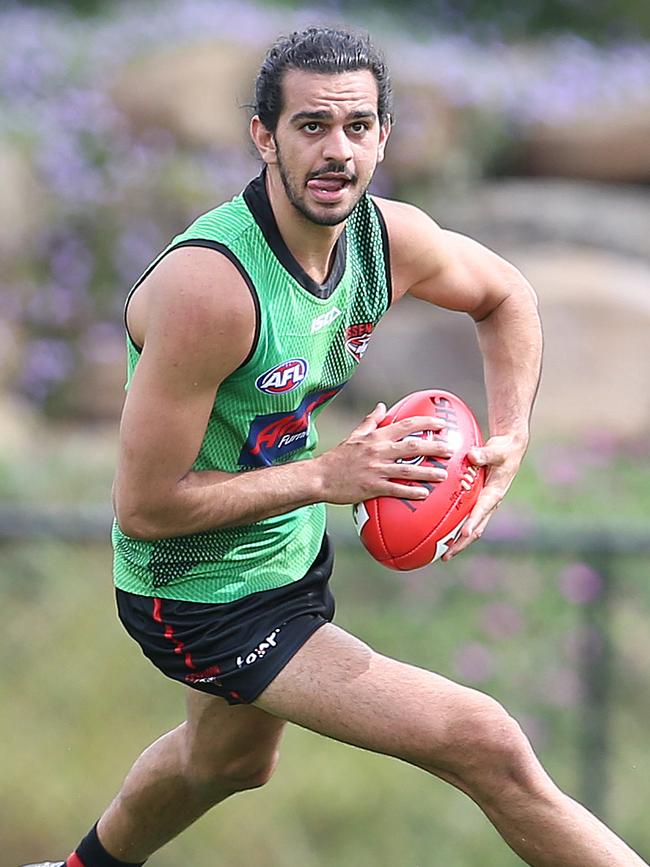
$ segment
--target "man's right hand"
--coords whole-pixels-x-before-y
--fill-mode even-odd
[[[316,458],[310,463],[314,471],[320,474],[323,491],[322,501],[335,504],[351,504],[378,496],[389,496],[412,499],[425,499],[429,492],[427,488],[404,484],[406,481],[413,482],[438,483],[446,478],[446,470],[424,463],[396,463],[400,459],[408,459],[420,455],[441,459],[449,458],[453,452],[442,440],[417,438],[415,448],[413,434],[427,430],[440,431],[446,424],[437,417],[420,416],[379,427],[388,412],[381,402],[351,433],[343,442]]]

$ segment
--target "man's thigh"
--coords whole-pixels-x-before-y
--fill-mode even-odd
[[[458,750],[472,739],[472,732],[483,730],[492,723],[498,726],[506,715],[497,702],[482,693],[455,683],[437,674],[382,656],[353,636],[332,624],[326,624],[315,633],[257,699],[255,705],[262,710],[332,738],[373,751],[397,757],[429,769],[442,776],[456,767]]]

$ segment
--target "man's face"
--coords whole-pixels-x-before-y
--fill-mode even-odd
[[[274,136],[275,158],[270,160],[276,164],[288,199],[295,208],[315,224],[332,226],[341,223],[348,217],[369,185],[378,162],[383,158],[384,148],[389,126],[381,127],[377,115],[377,83],[371,71],[363,70],[327,75],[289,69],[282,81],[284,104]]]

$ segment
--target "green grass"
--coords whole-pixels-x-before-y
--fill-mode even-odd
[[[4,545],[0,550],[3,614],[0,647],[4,664],[0,737],[4,750],[0,813],[2,817],[3,861],[10,865],[38,858],[62,857],[95,820],[141,749],[183,718],[183,689],[159,676],[123,631],[115,617],[108,546],[41,542]],[[571,794],[580,794],[587,764],[598,763],[599,755],[581,757],[579,749],[585,724],[577,649],[598,607],[570,603],[566,597],[567,570],[576,557],[491,556],[486,546],[447,564],[403,576],[381,568],[356,543],[351,547],[339,545],[333,585],[338,605],[337,622],[385,653],[480,688],[495,696],[523,723],[550,774]],[[504,845],[475,805],[449,786],[396,761],[361,752],[292,727],[287,731],[278,772],[265,789],[230,799],[151,860],[152,867],[448,867],[510,867],[521,863]],[[615,649],[609,713],[604,802],[611,825],[642,853],[650,853],[650,831],[645,814],[650,795],[650,759],[647,729],[650,707],[648,680],[650,593],[647,558],[622,556],[613,563],[614,590],[607,623]],[[650,497],[650,467],[630,447],[577,460],[580,451],[567,448],[562,453],[532,452],[508,499],[513,513],[558,518],[567,514],[606,523],[612,516],[633,523],[647,520]],[[0,498],[36,504],[106,501],[115,449],[113,435],[78,433],[48,439],[46,447],[0,460]],[[331,522],[335,535],[351,529],[349,509],[334,509]],[[596,652],[591,661],[596,668],[603,662]]]
[[[133,758],[149,742],[182,719],[182,689],[157,674],[122,630],[113,613],[109,550],[103,547],[50,544],[10,547],[4,575],[3,652],[5,701],[0,731],[6,754],[0,812],[11,833],[5,852],[9,864],[34,857],[62,855],[87,828],[119,785]],[[227,865],[231,867],[341,867],[418,867],[518,864],[475,806],[450,787],[398,762],[364,753],[291,727],[286,737],[279,772],[264,791],[233,797],[152,860],[159,867]],[[583,614],[560,597],[555,580],[558,562],[540,564],[526,559],[495,563],[504,576],[490,592],[470,589],[477,557],[409,576],[396,575],[369,563],[364,551],[339,550],[334,587],[340,610],[336,621],[384,652],[457,678],[457,653],[469,643],[482,643],[494,658],[493,671],[476,685],[496,696],[530,729],[543,760],[559,783],[574,794],[579,786],[579,704],[553,695],[553,678],[569,664],[565,644]],[[647,725],[650,697],[644,672],[650,646],[646,626],[650,606],[638,583],[644,571],[633,563],[624,570],[623,593],[614,616],[619,658],[611,725],[607,807],[616,828],[641,850],[650,851],[650,832],[643,812],[650,795]],[[522,630],[507,639],[488,636],[483,625],[485,606],[500,600],[515,601],[522,612]]]

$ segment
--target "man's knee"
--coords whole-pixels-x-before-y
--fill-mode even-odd
[[[234,793],[261,787],[271,778],[279,758],[279,751],[262,752],[253,750],[239,755],[227,756],[216,754],[208,758],[195,756],[189,758],[186,767],[186,775],[194,787],[209,791]]]
[[[461,788],[486,795],[492,791],[501,792],[510,787],[527,789],[536,786],[540,781],[540,768],[529,742],[517,721],[496,701],[487,696],[481,695],[474,700],[470,701],[464,711],[451,723],[440,766]]]
[[[273,750],[270,754],[266,753],[261,755],[253,754],[235,757],[224,762],[218,773],[219,778],[237,791],[242,791],[261,787],[269,781],[279,761],[279,750]]]

